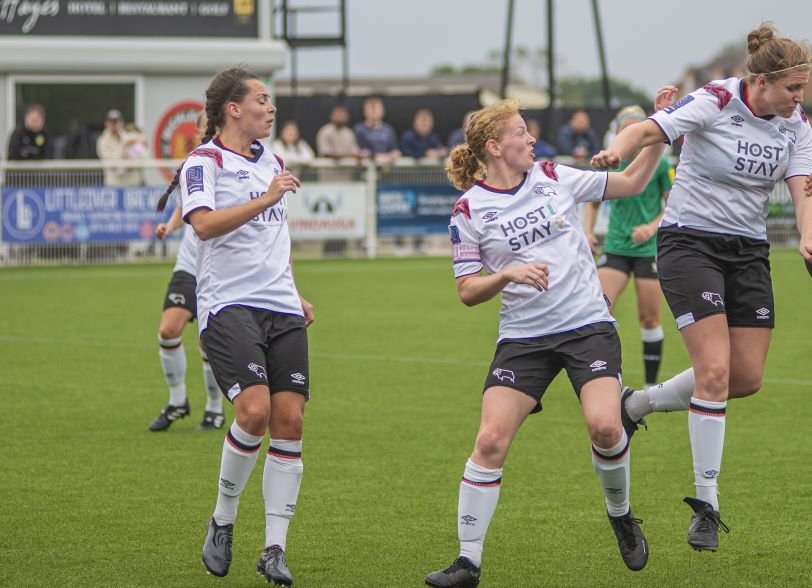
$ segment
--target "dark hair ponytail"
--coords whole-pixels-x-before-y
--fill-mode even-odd
[[[250,79],[259,79],[259,77],[238,66],[219,73],[212,81],[206,91],[206,104],[207,126],[205,134],[202,140],[202,144],[209,142],[216,134],[218,129],[223,127],[225,120],[225,106],[227,102],[241,102],[247,92],[247,88],[244,82]],[[179,184],[181,171],[186,159],[177,169],[173,179],[165,192],[160,198],[156,207],[158,212],[164,212],[169,197]]]

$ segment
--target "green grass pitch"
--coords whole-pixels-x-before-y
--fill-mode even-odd
[[[194,326],[183,336],[189,360],[188,390],[193,414],[164,433],[149,433],[147,426],[168,399],[158,360],[156,333],[170,266],[1,269],[0,373],[3,482],[0,486],[0,586],[262,586],[254,567],[265,537],[259,463],[242,498],[234,539],[234,561],[228,578],[207,577],[199,558],[206,522],[213,508],[223,434],[196,432],[205,400]],[[456,555],[456,505],[459,479],[478,427],[481,385],[495,344],[498,301],[470,309],[458,302],[448,259],[300,262],[295,269],[300,291],[316,305],[316,322],[310,330],[313,399],[306,409],[303,486],[288,542],[289,563],[298,587],[418,587],[426,573],[447,565]],[[680,500],[694,491],[686,413],[654,415],[632,443],[632,503],[650,543],[651,559],[643,572],[629,573],[620,559],[590,460],[590,446],[577,402],[563,373],[545,396],[543,413],[528,418],[506,462],[500,503],[486,542],[482,586],[809,586],[812,582],[808,561],[812,548],[812,471],[809,436],[812,403],[810,279],[795,251],[775,251],[772,257],[778,317],[763,390],[753,398],[730,403],[721,484],[722,517],[732,530],[717,553],[694,553],[685,542],[691,511]],[[633,287],[622,295],[618,308],[627,383],[641,385],[642,363]],[[686,353],[669,313],[664,309],[666,338],[663,377],[688,367]]]

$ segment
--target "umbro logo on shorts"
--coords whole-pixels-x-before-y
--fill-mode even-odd
[[[591,364],[590,365],[591,369],[592,367],[592,372],[595,372],[601,370],[605,370],[606,368],[607,362],[606,362],[602,360],[597,360]]]
[[[511,383],[515,383],[515,376],[514,371],[497,368],[491,373],[495,376],[501,381],[509,380]]]
[[[183,294],[179,293],[171,293],[168,295],[168,299],[175,304],[181,305],[185,304],[185,297]]]
[[[247,367],[259,377],[263,379],[267,380],[267,376],[264,367],[254,363],[249,363]]]
[[[757,319],[769,319],[770,311],[769,309],[763,307],[756,310]]]
[[[306,378],[303,374],[296,372],[298,373],[291,374],[292,383],[301,384],[305,382]]]

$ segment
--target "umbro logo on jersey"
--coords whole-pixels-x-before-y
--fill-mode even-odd
[[[594,372],[607,369],[606,368],[607,362],[606,362],[602,360],[598,360],[589,365],[592,369],[592,372]]]
[[[475,526],[474,522],[478,520],[477,518],[470,515],[463,515],[464,516],[460,517],[461,520],[461,524],[469,526]]]
[[[533,189],[533,193],[539,195],[547,197],[552,197],[556,195],[556,192],[554,188],[550,186],[546,186],[542,184],[536,184]]]
[[[744,120],[744,118],[739,115],[735,115],[731,117],[730,117],[732,121],[732,126],[742,127],[742,124],[741,124]]]
[[[254,363],[249,363],[247,367],[259,377],[263,379],[267,380],[267,376],[264,367],[258,365]]]
[[[498,213],[494,211],[490,211],[483,215],[482,220],[486,223],[496,220],[498,217]]]
[[[237,177],[238,175],[239,180],[245,180],[249,179],[250,175],[250,173],[246,170],[238,170],[236,173]]]
[[[780,133],[786,135],[789,140],[793,142],[793,144],[795,143],[797,139],[797,135],[794,131],[790,130],[783,126],[779,126],[779,131]]]
[[[180,293],[171,293],[168,295],[168,299],[175,304],[180,305],[185,304],[185,296]]]
[[[720,294],[716,293],[708,292],[702,292],[702,298],[707,301],[711,302],[715,306],[724,306],[724,301]]]
[[[306,378],[303,374],[296,372],[298,373],[295,373],[291,374],[292,383],[303,384],[306,379]]]
[[[760,319],[768,319],[770,314],[770,310],[766,308],[762,307],[763,308],[760,308],[755,311],[758,316],[755,318]]]
[[[501,381],[505,381],[506,380],[512,382],[510,383],[515,383],[515,376],[514,371],[497,368],[491,373]]]

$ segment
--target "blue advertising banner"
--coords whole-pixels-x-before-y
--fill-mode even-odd
[[[91,243],[153,239],[155,225],[167,217],[167,213],[157,213],[154,208],[165,188],[117,188],[97,187],[81,188],[59,187],[55,188],[7,188],[2,191],[2,241],[9,243]]]
[[[382,235],[447,233],[451,213],[461,193],[452,186],[446,184],[430,185],[398,184],[379,184],[377,195],[377,213],[378,233]]]

